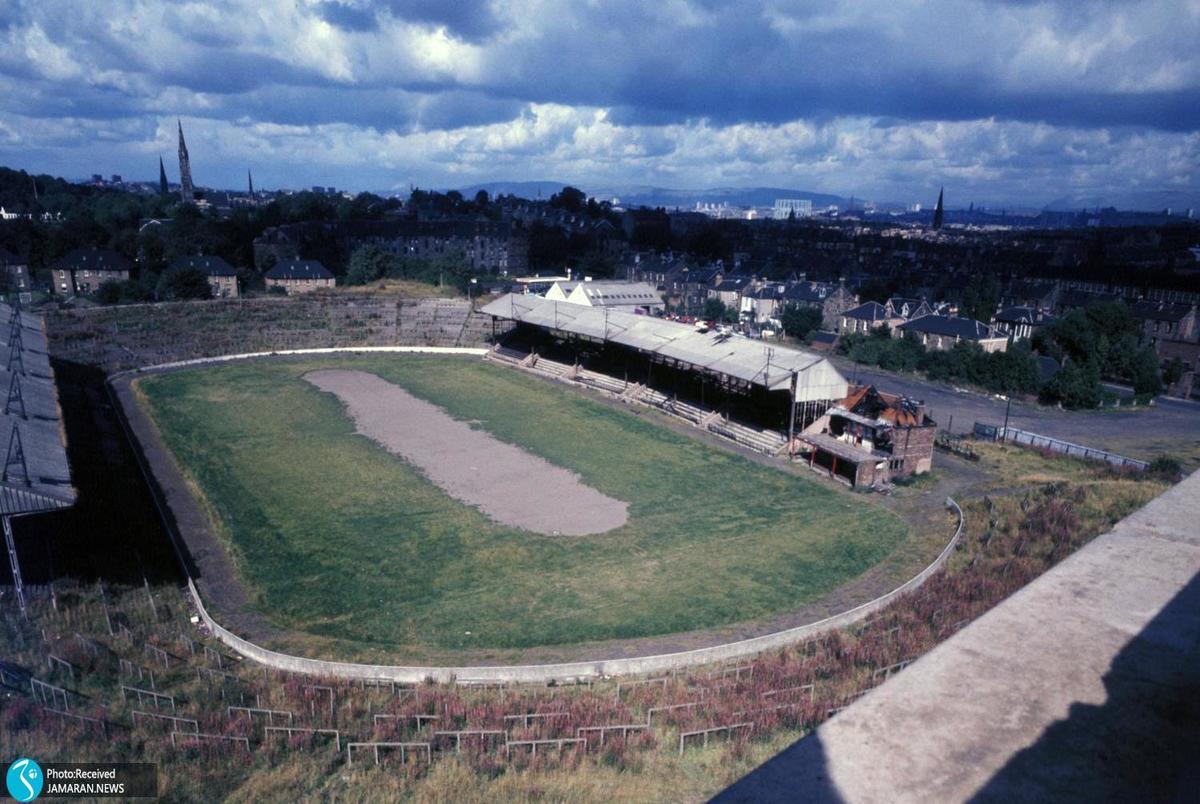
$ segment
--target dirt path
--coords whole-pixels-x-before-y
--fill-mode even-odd
[[[604,533],[626,523],[629,504],[609,497],[584,484],[576,474],[449,416],[445,411],[366,371],[336,369],[313,371],[303,378],[321,390],[335,394],[345,405],[359,432],[413,464],[432,482],[457,500],[476,507],[498,523],[548,535],[583,535]]]

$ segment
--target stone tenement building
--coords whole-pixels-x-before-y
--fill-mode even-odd
[[[63,296],[86,295],[96,293],[105,282],[119,282],[129,280],[133,266],[129,260],[118,252],[110,249],[80,248],[72,251],[51,265],[52,293]]]
[[[528,239],[523,229],[508,222],[472,220],[420,221],[414,220],[373,221],[307,222],[271,227],[254,241],[255,259],[259,265],[269,253],[280,261],[301,256],[307,244],[315,241],[332,239],[348,253],[361,245],[375,245],[396,255],[418,259],[435,259],[443,255],[461,252],[472,269],[482,274],[518,274],[526,272],[528,265]]]

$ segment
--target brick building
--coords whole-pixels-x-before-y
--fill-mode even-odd
[[[216,256],[191,256],[178,258],[171,266],[171,270],[175,271],[187,269],[194,269],[204,273],[212,290],[212,298],[235,298],[239,295],[236,270],[220,257]]]
[[[1007,352],[1008,342],[1007,336],[987,324],[975,320],[955,316],[939,315],[926,315],[899,325],[893,329],[893,337],[902,337],[909,332],[915,333],[922,345],[931,350],[946,351],[951,349],[959,342],[977,343],[985,352]]]
[[[81,248],[72,251],[51,265],[52,292],[57,295],[68,296],[93,294],[106,282],[129,281],[133,265],[125,256],[111,249]]]
[[[374,245],[399,256],[415,259],[432,260],[446,255],[461,254],[471,270],[481,273],[502,275],[523,273],[528,268],[528,239],[523,228],[506,221],[472,220],[438,220],[430,221],[404,219],[400,220],[365,221],[361,220],[295,223],[270,228],[254,241],[255,260],[260,266],[269,254],[278,260],[297,259],[301,253],[314,253],[310,248],[315,244],[333,243],[346,254],[363,245]]]
[[[905,318],[895,312],[889,304],[882,304],[870,301],[845,311],[839,316],[838,334],[857,333],[868,333],[873,330],[886,326],[893,328],[905,322]]]
[[[31,284],[28,260],[0,246],[0,270],[7,274],[11,289],[18,292],[30,290]]]
[[[805,454],[810,467],[819,467],[855,486],[871,486],[930,471],[937,425],[926,413],[924,403],[896,395],[878,391],[874,386],[858,386],[799,436],[793,450]]]
[[[288,295],[311,292],[321,288],[334,288],[336,278],[317,260],[288,260],[279,263],[269,270],[264,276],[265,285],[268,290],[274,287],[282,287]]]

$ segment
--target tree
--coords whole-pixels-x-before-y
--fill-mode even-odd
[[[1000,294],[999,286],[994,276],[989,274],[974,276],[964,290],[963,299],[960,310],[962,316],[989,324],[996,311]]]
[[[209,299],[212,295],[212,288],[205,273],[196,268],[182,268],[164,273],[159,283],[159,296],[168,299],[182,300],[191,299]]]
[[[823,316],[820,310],[814,307],[795,305],[787,305],[780,316],[783,331],[788,335],[797,339],[805,339],[811,332],[820,328]]]
[[[1173,385],[1181,380],[1185,372],[1184,364],[1179,357],[1174,357],[1168,364],[1162,375],[1162,380],[1165,385]]]
[[[698,228],[687,237],[685,244],[686,250],[695,257],[709,260],[728,259],[732,254],[732,249],[719,228],[715,225],[710,224]]]
[[[560,208],[573,213],[578,213],[583,210],[586,200],[586,194],[582,191],[571,186],[565,186],[560,192],[552,195],[549,201],[550,206]]]
[[[1095,408],[1101,400],[1101,393],[1099,369],[1093,360],[1085,362],[1070,360],[1044,385],[1038,397],[1045,404],[1059,404],[1067,408]]]
[[[710,297],[705,302],[703,312],[703,318],[710,321],[719,321],[724,319],[727,311],[726,305],[718,298]]]
[[[1136,352],[1133,358],[1130,374],[1135,395],[1157,395],[1163,391],[1163,381],[1160,369],[1160,362],[1155,350],[1151,347],[1147,346]]]
[[[377,246],[371,245],[366,245],[356,248],[350,257],[346,277],[347,285],[361,285],[369,283],[388,275],[392,270],[396,261],[392,254]]]

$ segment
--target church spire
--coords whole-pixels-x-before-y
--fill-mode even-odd
[[[944,187],[939,189],[939,195],[933,217],[932,229],[939,230],[942,226],[944,216],[943,199]]]
[[[182,129],[181,121],[177,121],[178,127],[179,146],[178,150],[180,167],[181,187],[181,197],[184,203],[191,203],[194,199],[194,188],[192,182],[189,157]]]
[[[159,189],[161,194],[165,194],[169,192],[169,186],[162,157],[160,154],[160,166]]]
[[[251,171],[248,168],[248,189],[249,195],[252,199],[254,196],[254,189]]]

